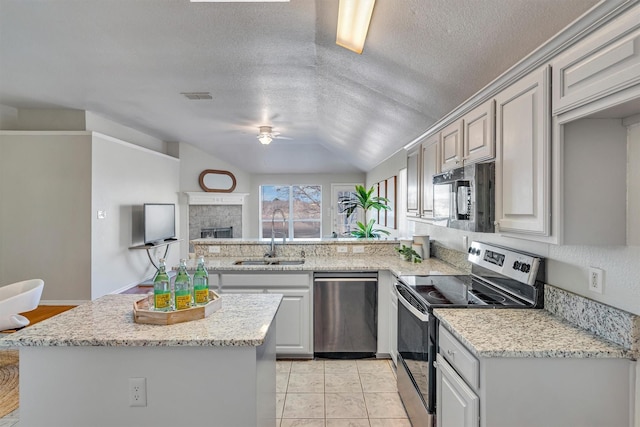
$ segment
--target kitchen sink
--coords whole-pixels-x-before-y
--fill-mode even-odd
[[[233,263],[233,265],[254,266],[258,266],[281,265],[303,265],[306,260],[292,260],[263,259],[259,260],[238,260]]]

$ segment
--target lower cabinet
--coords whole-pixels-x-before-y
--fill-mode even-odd
[[[397,366],[397,339],[398,307],[398,298],[395,289],[395,284],[392,283],[390,289],[389,319],[389,352],[394,364]]]
[[[439,353],[437,356],[437,376],[436,407],[438,426],[443,427],[477,427],[479,424],[479,398],[450,365],[445,360]]]
[[[439,349],[436,359],[436,414],[438,427],[603,427],[630,427],[632,423],[634,396],[632,383],[635,372],[635,362],[629,359],[615,358],[561,357],[476,357],[444,327],[439,327]]]
[[[308,274],[228,274],[222,273],[220,279],[221,293],[274,293],[283,294],[283,299],[276,317],[276,352],[278,356],[299,357],[308,357],[313,355],[312,342],[312,305],[310,285],[312,277]]]

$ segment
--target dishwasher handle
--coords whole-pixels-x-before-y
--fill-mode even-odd
[[[341,278],[337,277],[333,277],[335,278],[314,278],[314,282],[318,283],[319,282],[376,282],[379,280],[376,278],[369,278],[347,277]]]

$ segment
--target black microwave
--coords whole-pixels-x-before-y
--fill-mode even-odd
[[[432,224],[474,232],[494,232],[495,210],[495,161],[486,163],[476,163],[444,172],[433,176],[434,203]]]

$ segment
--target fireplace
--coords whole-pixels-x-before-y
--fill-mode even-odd
[[[200,238],[233,238],[233,226],[228,227],[209,227],[200,229]]]

